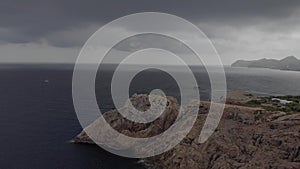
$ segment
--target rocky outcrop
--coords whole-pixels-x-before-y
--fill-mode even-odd
[[[173,124],[176,119],[178,114],[179,106],[176,99],[172,97],[167,97],[166,109],[161,115],[161,116],[150,123],[145,124],[143,123],[136,123],[129,120],[124,117],[116,110],[112,110],[103,114],[104,118],[110,125],[112,127],[119,132],[126,135],[131,136],[143,138],[148,137],[154,136],[162,132],[167,129]],[[144,111],[148,110],[150,107],[149,99],[148,95],[143,94],[139,95],[133,95],[130,99],[131,103],[137,110]],[[104,126],[97,126],[98,122],[97,120],[81,132],[78,136],[73,139],[73,142],[78,143],[89,143],[93,144],[94,143],[88,136],[84,130],[91,130],[91,132],[99,132],[97,131],[100,127],[102,131]],[[130,107],[125,104],[124,108],[121,109],[121,111],[126,112],[133,112],[134,110]],[[159,102],[163,99],[161,96],[155,96],[153,101]],[[96,138],[97,143],[105,142],[108,140],[102,140],[102,138]]]
[[[178,145],[168,153],[149,159],[152,162],[158,164],[162,168],[237,168],[293,168],[295,169],[300,167],[300,118],[300,113],[289,115],[279,112],[269,112],[236,106],[227,106],[225,110],[223,118],[218,128],[205,144],[199,144],[197,139],[206,116],[204,113],[199,114],[197,121],[189,135]]]
[[[143,159],[145,164],[154,168],[162,168],[173,169],[190,168],[195,169],[222,168],[226,169],[237,168],[262,168],[295,169],[300,168],[300,112],[293,113],[275,112],[266,111],[260,108],[248,107],[233,105],[226,105],[223,116],[219,125],[214,133],[205,143],[201,144],[198,141],[199,134],[204,123],[210,106],[209,102],[198,102],[194,101],[184,107],[190,109],[200,108],[196,123],[190,132],[181,143],[169,151],[163,154],[145,159]],[[138,137],[147,137],[155,135],[164,131],[174,122],[178,113],[179,106],[174,98],[168,97],[168,107],[161,117],[153,122],[153,124],[135,124],[121,117],[117,111],[113,110],[105,114],[106,120],[117,130],[128,135]],[[135,95],[131,100],[132,104],[140,110],[146,110],[149,106],[147,95]],[[92,143],[88,136],[83,132],[75,138],[75,142],[83,142]]]

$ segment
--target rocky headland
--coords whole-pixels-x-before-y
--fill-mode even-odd
[[[187,109],[199,108],[198,116],[193,128],[181,143],[176,146],[171,150],[160,155],[140,160],[149,168],[184,169],[215,169],[219,168],[226,169],[232,169],[236,168],[245,169],[261,168],[272,169],[300,169],[300,112],[294,111],[286,111],[276,108],[280,103],[274,100],[274,110],[266,109],[262,104],[253,104],[253,100],[262,100],[262,98],[239,92],[231,92],[228,97],[226,106],[221,120],[218,127],[211,137],[204,143],[200,144],[198,140],[200,132],[207,116],[210,104],[209,102],[204,102],[194,101],[184,106]],[[148,137],[156,135],[169,128],[174,122],[178,114],[179,106],[176,99],[167,96],[167,107],[161,116],[150,124],[146,124],[134,123],[122,117],[116,110],[112,110],[104,114],[106,121],[114,128],[118,131],[129,136],[140,137]],[[130,100],[135,107],[140,110],[146,110],[150,107],[147,95],[134,95]],[[79,143],[95,143],[86,135],[85,130],[91,130],[96,132],[99,127],[96,120],[94,123],[74,138],[74,142]],[[269,99],[269,103],[272,107],[273,99]],[[132,111],[125,107],[124,107],[124,111]],[[106,141],[98,138],[97,142]],[[111,143],[115,145],[121,143]]]
[[[289,56],[285,58],[280,60],[272,59],[268,59],[264,58],[264,59],[250,61],[242,60],[238,60],[231,65],[233,67],[239,67],[258,68],[266,68],[283,70],[298,71],[300,71],[300,60],[293,56]]]

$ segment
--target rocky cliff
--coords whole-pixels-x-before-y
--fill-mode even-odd
[[[230,99],[230,104],[226,105],[222,119],[216,131],[205,143],[201,144],[197,141],[208,112],[210,106],[209,102],[200,102],[194,101],[185,106],[185,108],[192,109],[199,107],[199,111],[196,123],[190,132],[181,143],[166,153],[153,157],[142,159],[146,166],[151,166],[151,168],[164,168],[169,169],[190,168],[195,169],[222,168],[226,169],[239,168],[261,168],[296,169],[300,168],[300,112],[287,113],[276,111],[268,111],[261,108],[240,106],[234,103],[241,104],[238,100],[248,101],[252,96],[243,94],[242,99],[239,95],[235,94],[236,98]],[[135,124],[121,117],[117,111],[113,110],[104,114],[105,118],[110,125],[120,132],[130,136],[141,137],[147,137],[155,135],[164,131],[174,122],[178,113],[179,106],[176,100],[172,97],[168,97],[168,107],[161,117],[150,124]],[[132,104],[137,108],[141,110],[146,110],[149,106],[147,95],[134,95],[131,99]],[[80,143],[93,143],[83,130],[73,141]]]

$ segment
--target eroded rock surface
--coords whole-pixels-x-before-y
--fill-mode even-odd
[[[300,112],[290,114],[282,112],[272,112],[264,110],[260,108],[246,107],[235,105],[226,105],[223,116],[217,129],[211,137],[205,143],[201,144],[198,141],[199,135],[206,118],[210,104],[207,102],[192,102],[184,107],[190,109],[199,107],[199,111],[196,123],[190,132],[181,143],[169,151],[157,156],[144,159],[145,164],[154,168],[181,169],[185,169],[189,168],[196,169],[213,169],[222,168],[226,169],[237,168],[251,168],[300,169]],[[174,98],[168,97],[168,107],[161,117],[150,124],[137,124],[126,120],[115,110],[108,112],[104,115],[107,122],[109,122],[116,130],[129,136],[140,137],[147,137],[155,135],[164,131],[174,122],[178,114],[179,105]],[[140,110],[146,110],[149,106],[147,95],[135,95],[131,100],[132,104]],[[93,143],[84,131],[73,140],[77,142]]]

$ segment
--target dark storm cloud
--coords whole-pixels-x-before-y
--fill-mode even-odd
[[[21,1],[2,0],[0,7],[0,42],[15,43],[37,42],[43,39],[55,46],[67,47],[74,46],[80,46],[98,27],[91,27],[87,30],[84,28],[93,25],[101,25],[119,17],[132,13],[149,11],[164,12],[174,14],[194,22],[209,23],[215,23],[216,27],[220,23],[229,25],[233,24],[237,27],[250,25],[254,23],[270,21],[286,20],[288,26],[293,26],[293,22],[288,22],[287,18],[291,17],[293,13],[299,9],[300,1],[267,0],[263,1],[259,0],[245,1],[238,0],[216,1],[203,1],[195,0],[191,1],[175,0],[170,0],[166,1],[162,0],[121,0],[117,1],[113,0],[105,1],[95,0],[90,1],[68,0],[54,0],[50,1],[34,0]],[[84,33],[76,39],[66,40],[76,35],[75,28],[83,30]],[[213,30],[207,29],[208,32],[214,35]],[[72,33],[67,33],[69,31]]]

